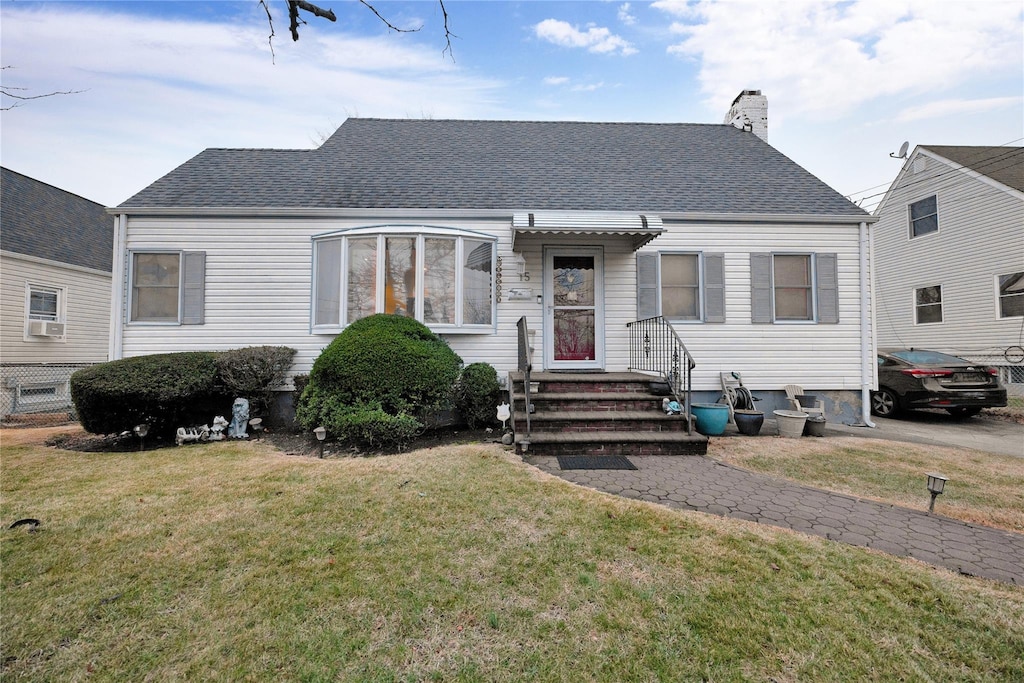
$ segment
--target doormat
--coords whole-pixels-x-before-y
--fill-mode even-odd
[[[637,468],[626,456],[556,456],[561,470],[589,470],[606,469],[629,470],[637,470]]]

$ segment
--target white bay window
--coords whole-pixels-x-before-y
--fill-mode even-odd
[[[376,313],[386,313],[412,317],[435,329],[464,330],[492,328],[494,317],[493,273],[495,241],[476,234],[452,229],[402,226],[363,228],[313,238],[313,333],[335,333],[347,324]]]

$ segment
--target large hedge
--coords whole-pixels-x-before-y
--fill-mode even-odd
[[[75,372],[70,379],[71,396],[83,428],[91,433],[108,434],[131,430],[135,425],[146,423],[150,425],[150,433],[155,436],[169,436],[180,426],[209,423],[213,415],[230,413],[231,399],[217,379],[217,354],[213,352],[185,352],[134,357],[101,364]]]
[[[473,429],[497,424],[496,410],[501,398],[501,391],[495,369],[489,364],[480,362],[471,364],[464,369],[458,381],[454,394],[455,404],[468,427]]]
[[[230,416],[233,399],[239,397],[249,398],[251,416],[267,417],[274,388],[283,383],[285,374],[296,352],[288,347],[261,346],[221,352],[198,351],[140,356],[101,364],[73,373],[70,384],[72,398],[82,426],[89,432],[106,434],[126,431],[141,423],[149,424],[152,435],[170,437],[178,427],[210,423],[215,415]]]
[[[338,422],[331,413],[338,411],[349,412],[357,406],[377,406],[385,413],[392,416],[410,415],[422,418],[432,411],[450,405],[452,388],[459,375],[462,360],[443,340],[418,321],[401,316],[377,314],[352,323],[324,350],[314,363],[308,384],[299,402],[297,418],[306,429]]]

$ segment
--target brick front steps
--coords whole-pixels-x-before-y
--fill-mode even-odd
[[[661,408],[663,397],[650,394],[649,387],[652,377],[635,373],[561,373],[540,372],[531,374],[532,386],[531,397],[535,410],[530,416],[531,432],[528,441],[526,437],[526,408],[522,373],[512,373],[513,424],[517,453],[535,455],[693,455],[706,453],[708,438],[697,433],[687,434],[685,417],[664,415]]]

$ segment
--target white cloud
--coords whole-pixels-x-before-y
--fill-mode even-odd
[[[907,108],[896,114],[895,121],[904,122],[924,120],[960,114],[992,111],[1013,106],[1020,108],[1024,105],[1024,97],[1000,97],[970,100],[952,99],[937,101],[914,107]]]
[[[3,165],[99,202],[115,205],[207,147],[310,148],[317,133],[356,110],[365,116],[419,116],[422,111],[439,118],[484,118],[495,109],[499,80],[465,76],[432,45],[421,47],[412,40],[384,34],[378,38],[352,37],[336,30],[325,32],[308,30],[297,44],[278,33],[275,64],[267,46],[266,26],[257,21],[218,24],[130,15],[67,4],[21,7],[3,3],[3,61],[16,67],[17,81],[5,70],[4,83],[29,86],[33,91],[86,90],[80,94],[38,100],[1,115]]]
[[[592,92],[600,89],[604,87],[604,82],[600,82],[596,83],[584,84],[579,84],[572,86],[571,90],[574,92]]]
[[[630,3],[626,2],[621,5],[618,10],[618,18],[620,22],[628,26],[635,25],[637,21],[636,16],[632,14]]]
[[[840,118],[859,105],[878,98],[944,92],[975,78],[1021,73],[1024,47],[1020,1],[936,2],[929,0],[855,0],[851,2],[812,0],[712,2],[705,0],[696,3],[662,0],[652,5],[674,19],[669,29],[682,39],[668,48],[670,53],[700,61],[699,82],[709,104],[718,107],[743,88],[759,88],[791,114],[802,113],[821,119]]]
[[[544,85],[553,86],[564,85],[570,82],[570,77],[561,76],[557,77],[552,76],[550,77],[546,77],[542,80]]]
[[[636,54],[637,50],[627,41],[619,36],[612,34],[609,29],[591,24],[587,26],[586,31],[581,31],[567,22],[554,19],[546,19],[537,24],[534,28],[536,36],[551,43],[565,47],[584,48],[593,53],[608,54],[617,52],[624,56]]]

